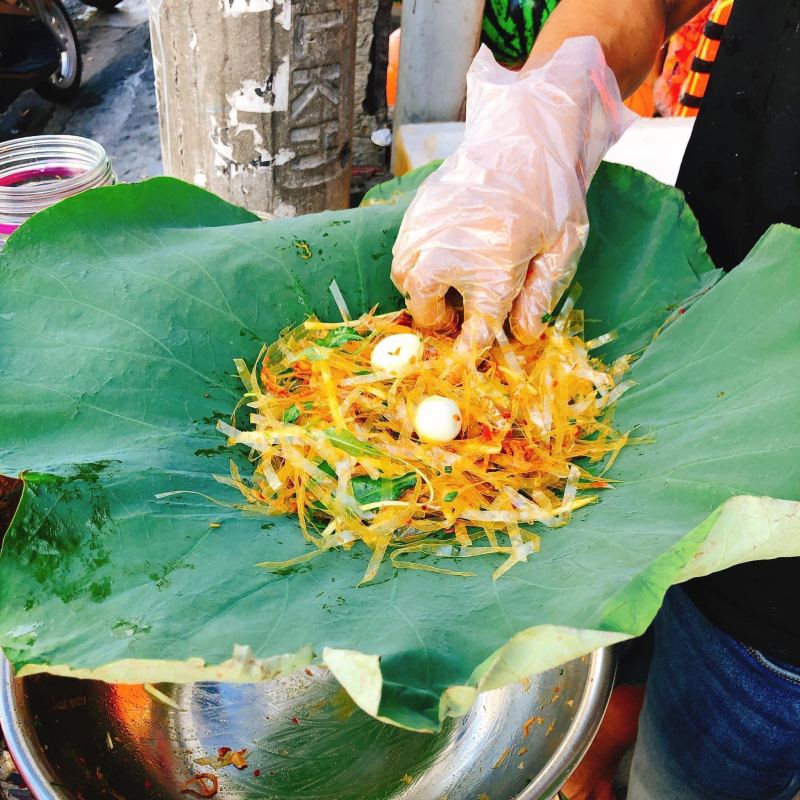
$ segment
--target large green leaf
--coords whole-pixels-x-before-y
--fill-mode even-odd
[[[362,208],[374,205],[397,204],[403,204],[408,203],[425,178],[437,169],[443,161],[439,160],[417,168],[395,179],[373,186],[365,195],[361,203]]]
[[[633,368],[638,385],[619,402],[617,424],[655,434],[655,443],[624,450],[612,472],[622,483],[563,529],[542,531],[542,552],[492,583],[493,560],[479,565],[480,576],[470,580],[383,567],[375,582],[357,588],[369,555],[362,549],[330,554],[292,571],[268,572],[253,565],[297,555],[304,548],[294,520],[250,518],[202,497],[237,501],[236,492],[213,481],[212,473],[226,473],[228,452],[213,423],[231,412],[240,392],[233,358],[254,359],[262,343],[310,313],[336,320],[336,307],[327,289],[334,275],[353,312],[400,302],[389,281],[390,249],[410,194],[384,190],[391,203],[351,211],[262,223],[198,189],[169,179],[96,190],[40,214],[13,236],[0,260],[0,473],[25,473],[25,493],[0,555],[0,645],[22,673],[45,670],[124,681],[253,680],[296,669],[316,657],[326,663],[363,709],[380,718],[418,730],[434,729],[443,715],[464,713],[478,690],[505,683],[644,630],[670,583],[748,559],[800,553],[800,519],[795,469],[800,432],[794,421],[800,411],[800,299],[795,288],[800,232],[774,228],[742,266],[719,282],[681,195],[629,169],[609,166],[599,172],[590,191],[592,235],[578,272],[591,334],[620,329],[608,355],[645,348],[667,317],[676,317]],[[157,499],[156,495],[179,490],[198,492]]]

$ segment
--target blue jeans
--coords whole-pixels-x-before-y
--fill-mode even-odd
[[[705,618],[679,586],[670,589],[655,624],[656,643],[632,766],[627,800],[791,800],[800,790],[800,668],[774,662],[720,631]]]

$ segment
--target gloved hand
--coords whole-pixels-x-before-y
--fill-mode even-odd
[[[420,188],[405,215],[393,252],[392,280],[406,298],[409,310],[419,326],[441,330],[455,327],[455,312],[444,300],[450,286],[458,290],[464,299],[464,319],[458,348],[472,353],[491,345],[510,313],[511,332],[521,341],[530,342],[542,331],[542,315],[551,311],[572,279],[588,234],[585,193],[602,156],[636,117],[622,105],[616,79],[606,64],[599,42],[591,36],[569,39],[543,63],[515,73],[497,65],[487,48],[481,47],[467,75],[467,116],[464,142]]]

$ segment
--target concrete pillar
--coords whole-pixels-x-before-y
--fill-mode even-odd
[[[255,212],[284,216],[349,206],[349,196],[353,110],[353,87],[357,0],[150,0],[150,23],[165,173],[194,183]]]

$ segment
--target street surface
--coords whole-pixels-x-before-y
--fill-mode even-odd
[[[135,181],[162,173],[158,127],[148,29],[146,0],[124,0],[113,13],[105,13],[88,7],[75,0],[67,0],[67,5],[79,34],[84,68],[81,94],[69,106],[59,106],[42,99],[32,91],[24,92],[0,118],[0,141],[22,136],[63,133],[85,136],[99,141],[109,154],[119,178],[124,181]]]

